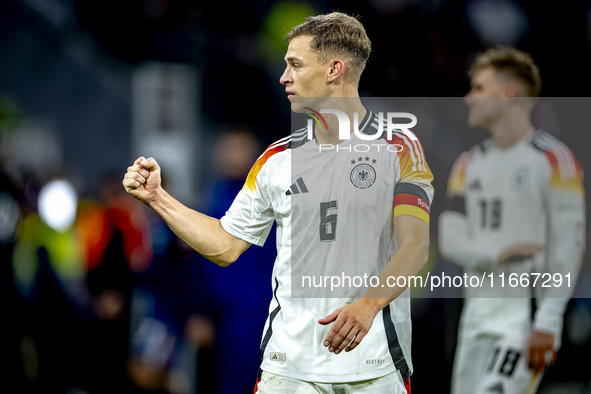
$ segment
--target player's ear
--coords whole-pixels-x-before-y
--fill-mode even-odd
[[[344,62],[341,60],[337,58],[329,62],[330,70],[329,68],[327,78],[329,83],[331,83],[344,74],[345,68]]]

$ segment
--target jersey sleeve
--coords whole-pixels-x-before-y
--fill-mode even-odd
[[[275,147],[272,145],[258,158],[249,173],[242,189],[237,196],[229,209],[221,220],[221,224],[225,231],[232,235],[245,241],[262,247],[268,236],[273,224],[274,216],[272,201],[268,192],[268,163],[272,156],[282,151],[286,147]]]
[[[552,274],[553,278],[558,274],[562,279],[562,285],[549,287],[537,288],[537,302],[538,306],[534,318],[534,329],[553,332],[558,340],[561,334],[563,315],[568,301],[572,295],[582,263],[585,246],[585,196],[583,182],[583,171],[577,159],[571,150],[560,142],[547,139],[545,143],[540,144],[548,164],[548,169],[542,181],[549,221],[549,228],[546,246],[546,263],[545,272]],[[567,278],[567,274],[570,279],[570,287]]]
[[[398,156],[399,160],[400,178],[395,188],[394,197],[394,218],[400,215],[408,215],[416,217],[424,221],[429,225],[430,213],[430,208],[434,194],[434,190],[432,186],[433,176],[425,158],[423,147],[418,139],[414,141],[407,136],[401,133],[397,133],[393,136],[392,143],[403,147]]]
[[[448,179],[446,196],[447,200],[446,205],[446,210],[450,210],[458,212],[465,215],[466,211],[465,209],[466,183],[466,170],[471,157],[470,152],[463,152],[456,160],[452,168]]]

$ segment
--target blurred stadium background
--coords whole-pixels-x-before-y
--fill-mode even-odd
[[[591,2],[574,0],[561,3],[507,0],[242,1],[238,2],[186,0],[1,0],[0,11],[0,393],[251,393],[259,359],[258,347],[271,293],[270,278],[275,252],[273,238],[262,248],[251,248],[239,262],[223,270],[202,259],[177,240],[159,218],[124,194],[120,183],[126,168],[139,154],[156,156],[163,168],[166,187],[186,204],[219,218],[230,205],[252,163],[265,146],[289,133],[290,108],[278,80],[284,68],[285,34],[309,15],[338,10],[360,16],[374,47],[361,81],[361,95],[381,97],[461,97],[468,89],[467,68],[477,53],[497,43],[528,50],[540,68],[545,97],[587,97],[591,87]],[[415,361],[413,393],[448,393],[461,298],[413,299],[413,357]],[[563,344],[556,367],[545,377],[540,393],[591,393],[591,303],[589,297],[590,276],[588,268],[582,272],[577,295],[566,312]],[[482,130],[423,139],[437,190],[432,217],[433,249],[428,269],[460,272],[437,256],[436,244],[436,216],[442,209],[448,171],[457,154],[486,137]],[[584,128],[562,128],[559,137],[573,149],[584,169],[590,169],[589,149],[591,118],[583,114]]]

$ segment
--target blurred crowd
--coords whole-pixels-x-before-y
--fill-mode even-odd
[[[1,306],[4,324],[0,326],[0,352],[3,365],[0,374],[0,391],[30,393],[110,393],[114,392],[183,393],[237,393],[251,391],[260,358],[258,346],[271,294],[270,280],[275,251],[273,239],[263,248],[254,248],[246,253],[241,263],[223,270],[200,257],[177,238],[161,219],[125,193],[119,176],[108,174],[96,182],[94,194],[81,195],[57,160],[49,160],[39,169],[27,158],[34,154],[30,148],[19,148],[13,137],[24,132],[13,111],[14,102],[6,98],[0,109],[3,151],[18,155],[23,160],[0,160],[0,214]],[[197,208],[213,216],[221,216],[229,207],[260,150],[259,142],[251,132],[228,128],[219,137],[214,147],[218,154],[212,166],[218,169],[210,181],[207,201]],[[39,128],[36,137],[52,141],[51,135]]]

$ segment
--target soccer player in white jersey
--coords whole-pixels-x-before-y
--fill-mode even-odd
[[[486,281],[482,288],[466,288],[465,303],[461,318],[452,381],[452,394],[516,393],[534,393],[546,368],[553,363],[560,342],[564,309],[575,285],[584,250],[585,210],[582,169],[572,151],[560,141],[532,125],[530,117],[540,91],[541,82],[537,67],[526,52],[499,46],[478,56],[471,70],[471,89],[464,99],[469,109],[468,124],[473,127],[483,127],[490,132],[491,138],[461,154],[452,168],[448,183],[448,209],[441,214],[439,221],[439,245],[442,256],[462,266],[468,274],[494,273],[494,282]],[[563,286],[542,287],[548,274],[561,276]],[[525,273],[530,282],[519,282],[515,288],[507,283],[511,274],[518,278]],[[532,287],[535,277],[532,273],[545,275]],[[504,288],[499,276],[505,273]]]
[[[349,140],[339,140],[337,116],[325,115],[327,127],[314,129],[315,139],[308,141],[304,132],[295,133],[272,144],[257,160],[230,209],[221,220],[205,216],[182,205],[160,187],[160,167],[153,158],[139,157],[126,173],[123,183],[128,193],[147,204],[164,219],[175,233],[195,250],[220,266],[230,265],[252,244],[263,245],[273,222],[277,222],[277,255],[273,275],[273,295],[261,345],[261,370],[254,391],[261,393],[409,393],[412,368],[410,349],[411,339],[410,304],[406,287],[387,287],[387,277],[416,275],[427,261],[429,240],[429,208],[433,195],[432,176],[419,141],[412,134],[394,133],[390,139],[382,138],[372,142],[381,152],[358,153],[350,149],[319,151],[320,144],[344,147],[362,141],[354,133]],[[358,132],[373,135],[380,131],[379,117],[361,104],[357,90],[360,77],[370,53],[371,45],[361,22],[341,12],[308,18],[287,35],[286,70],[280,78],[294,111],[301,111],[306,98],[313,98],[318,107],[339,110],[356,120]],[[307,263],[324,268],[339,261],[366,264],[368,275],[379,275],[379,282],[356,298],[292,298],[292,271],[305,269]],[[357,236],[364,236],[368,243],[356,248]],[[302,160],[292,167],[296,152]],[[295,228],[309,228],[305,233],[295,232]],[[398,146],[393,150],[385,149],[392,145]]]

